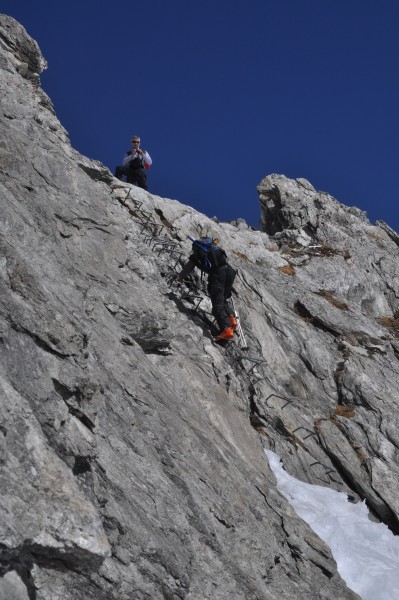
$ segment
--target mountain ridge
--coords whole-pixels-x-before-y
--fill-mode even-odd
[[[115,180],[106,167],[75,152],[38,80],[45,62],[36,43],[14,19],[0,15],[2,109],[0,270],[1,420],[1,498],[0,592],[41,600],[89,598],[148,599],[346,599],[359,598],[341,580],[328,548],[293,511],[278,491],[262,448],[276,450],[290,473],[312,483],[329,486],[366,501],[376,517],[398,532],[397,469],[397,397],[399,342],[397,337],[398,249],[396,234],[383,223],[372,225],[360,210],[343,206],[325,192],[317,192],[309,182],[272,174],[260,182],[261,230],[254,230],[243,222],[219,223],[174,200],[165,199]],[[169,276],[191,252],[186,236],[207,233],[219,238],[238,274],[235,295],[249,349],[220,349],[212,343],[209,300],[199,276],[192,279],[201,300],[198,310],[189,288],[171,286]]]

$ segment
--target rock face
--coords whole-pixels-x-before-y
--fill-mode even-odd
[[[367,501],[373,515],[399,531],[398,475],[399,284],[398,235],[382,222],[373,227],[361,211],[343,206],[327,194],[318,192],[305,180],[292,181],[278,174],[264,178],[259,187],[263,230],[255,231],[240,220],[229,225],[217,222],[176,201],[164,199],[115,180],[104,166],[75,152],[38,81],[45,63],[37,46],[15,20],[0,15],[1,170],[0,191],[0,597],[42,600],[163,600],[325,600],[358,598],[341,580],[328,548],[296,515],[278,491],[262,448],[271,448],[281,456],[288,471],[303,480],[335,488]],[[208,301],[204,296],[198,276],[198,299],[171,284],[169,273],[180,266],[191,249],[185,235],[217,235],[238,271],[235,300],[240,312],[248,348],[213,346]]]

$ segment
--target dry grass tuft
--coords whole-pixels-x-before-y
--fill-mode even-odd
[[[377,239],[384,239],[381,235],[377,234],[367,231],[366,233],[371,237]]]
[[[334,297],[333,292],[326,290],[321,290],[318,292],[316,292],[316,294],[326,299],[333,305],[341,310],[349,311],[349,306],[345,303],[338,300]]]
[[[397,311],[394,315],[393,317],[389,317],[385,316],[378,319],[378,323],[383,326],[390,330],[391,333],[397,337],[399,337],[399,311]]]
[[[335,411],[335,415],[343,417],[350,418],[355,416],[355,410],[353,406],[339,405],[338,404]]]
[[[319,251],[322,256],[330,257],[332,256],[336,256],[339,252],[336,250],[330,247],[325,244],[324,244],[320,247]]]
[[[234,251],[233,249],[232,253],[236,256],[246,261],[249,261],[249,259],[247,255],[242,253],[238,251]]]
[[[286,266],[278,267],[276,268],[286,275],[291,276],[295,275],[296,272],[294,268],[290,265],[284,265]]]

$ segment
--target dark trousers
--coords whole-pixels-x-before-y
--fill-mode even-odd
[[[212,304],[212,312],[221,330],[231,326],[229,316],[234,314],[228,302],[228,300],[231,296],[234,280],[237,272],[228,264],[209,274],[208,283],[208,290]]]
[[[129,166],[117,166],[115,170],[115,177],[121,180],[123,176],[126,176],[126,182],[136,185],[141,188],[147,190],[147,174],[145,168],[133,169],[129,168]]]

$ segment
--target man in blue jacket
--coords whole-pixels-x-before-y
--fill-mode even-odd
[[[205,237],[198,240],[193,240],[193,251],[184,267],[178,275],[177,280],[180,284],[196,267],[208,274],[208,291],[212,304],[212,312],[221,330],[214,340],[216,342],[227,341],[234,338],[234,332],[237,327],[237,322],[232,309],[228,301],[231,295],[236,272],[228,263],[226,253],[223,249],[218,246],[218,240],[211,238]]]

